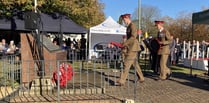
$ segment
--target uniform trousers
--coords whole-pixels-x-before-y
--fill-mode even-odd
[[[170,74],[170,70],[167,66],[167,62],[168,58],[169,55],[163,55],[165,54],[161,55],[160,62],[160,78],[162,79],[166,79],[167,76],[165,75]]]
[[[139,52],[129,52],[131,53],[127,53],[129,54],[125,56],[124,63],[124,68],[122,72],[121,73],[121,77],[119,81],[122,85],[123,84],[125,83],[130,69],[132,65],[133,65],[136,70],[137,73],[139,77],[140,81],[144,81],[144,77],[140,67],[137,59],[136,59],[138,56],[137,57],[138,53]]]

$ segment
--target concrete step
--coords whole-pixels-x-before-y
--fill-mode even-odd
[[[105,88],[92,85],[88,85],[88,86],[82,84],[87,84],[85,83],[79,83],[67,84],[67,86],[65,87],[59,88],[59,92],[57,86],[52,81],[50,78],[40,78],[42,79],[37,78],[39,79],[34,79],[31,83],[31,87],[23,87],[19,89],[19,95],[32,95],[49,94],[59,94],[57,93],[62,94],[104,94],[105,92]]]
[[[31,84],[31,88],[29,89],[34,90],[41,90],[39,89],[46,90],[51,90],[55,87],[55,83],[52,82],[51,78],[36,78],[38,79],[34,79]],[[43,88],[40,88],[41,87]]]
[[[10,86],[2,86],[4,87],[0,87],[0,99],[2,99],[6,97],[11,95],[13,93],[17,91],[17,88],[13,88]]]
[[[49,94],[59,94],[57,93],[62,94],[104,94],[105,92],[105,88],[90,88],[74,89],[60,89],[59,92],[57,88],[56,88],[52,90],[42,90],[42,91],[39,89],[36,90],[36,89],[31,90],[27,89],[25,90],[21,90],[19,91],[19,95],[34,95]]]

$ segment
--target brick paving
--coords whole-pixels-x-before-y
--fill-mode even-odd
[[[163,81],[156,81],[157,76],[150,73],[146,73],[148,74],[147,76],[145,72],[145,82],[143,83],[137,83],[136,90],[135,88],[136,92],[134,96],[133,94],[132,97],[130,95],[124,96],[127,98],[134,99],[135,101],[135,103],[209,103],[209,83],[207,75],[206,77],[198,76],[194,77],[187,74],[179,73],[173,73],[173,77],[169,80]],[[121,88],[125,88],[123,87],[119,87],[118,89]],[[119,89],[122,90],[124,89]]]

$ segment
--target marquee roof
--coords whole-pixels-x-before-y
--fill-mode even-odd
[[[40,31],[51,32],[57,32],[68,33],[79,34],[83,34],[87,33],[88,30],[85,28],[79,25],[66,16],[63,15],[63,16],[56,17],[56,18],[52,15],[41,13],[40,14]],[[21,18],[17,16],[14,16],[10,18],[1,18],[0,21],[0,30],[8,30],[25,31],[31,31],[26,29],[25,30],[25,25],[24,16]]]

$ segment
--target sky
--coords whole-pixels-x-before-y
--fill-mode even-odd
[[[152,6],[156,7],[160,10],[161,16],[169,16],[173,18],[176,18],[180,12],[186,12],[190,13],[203,11],[202,10],[204,6],[204,8],[209,8],[209,0],[140,0],[141,1],[140,4],[143,5]],[[110,16],[115,20],[117,21],[120,15],[123,14],[128,13],[133,14],[136,8],[137,9],[139,4],[139,0],[104,0],[100,0],[100,2],[104,3],[105,7],[104,10],[104,14],[105,12],[106,17]]]

